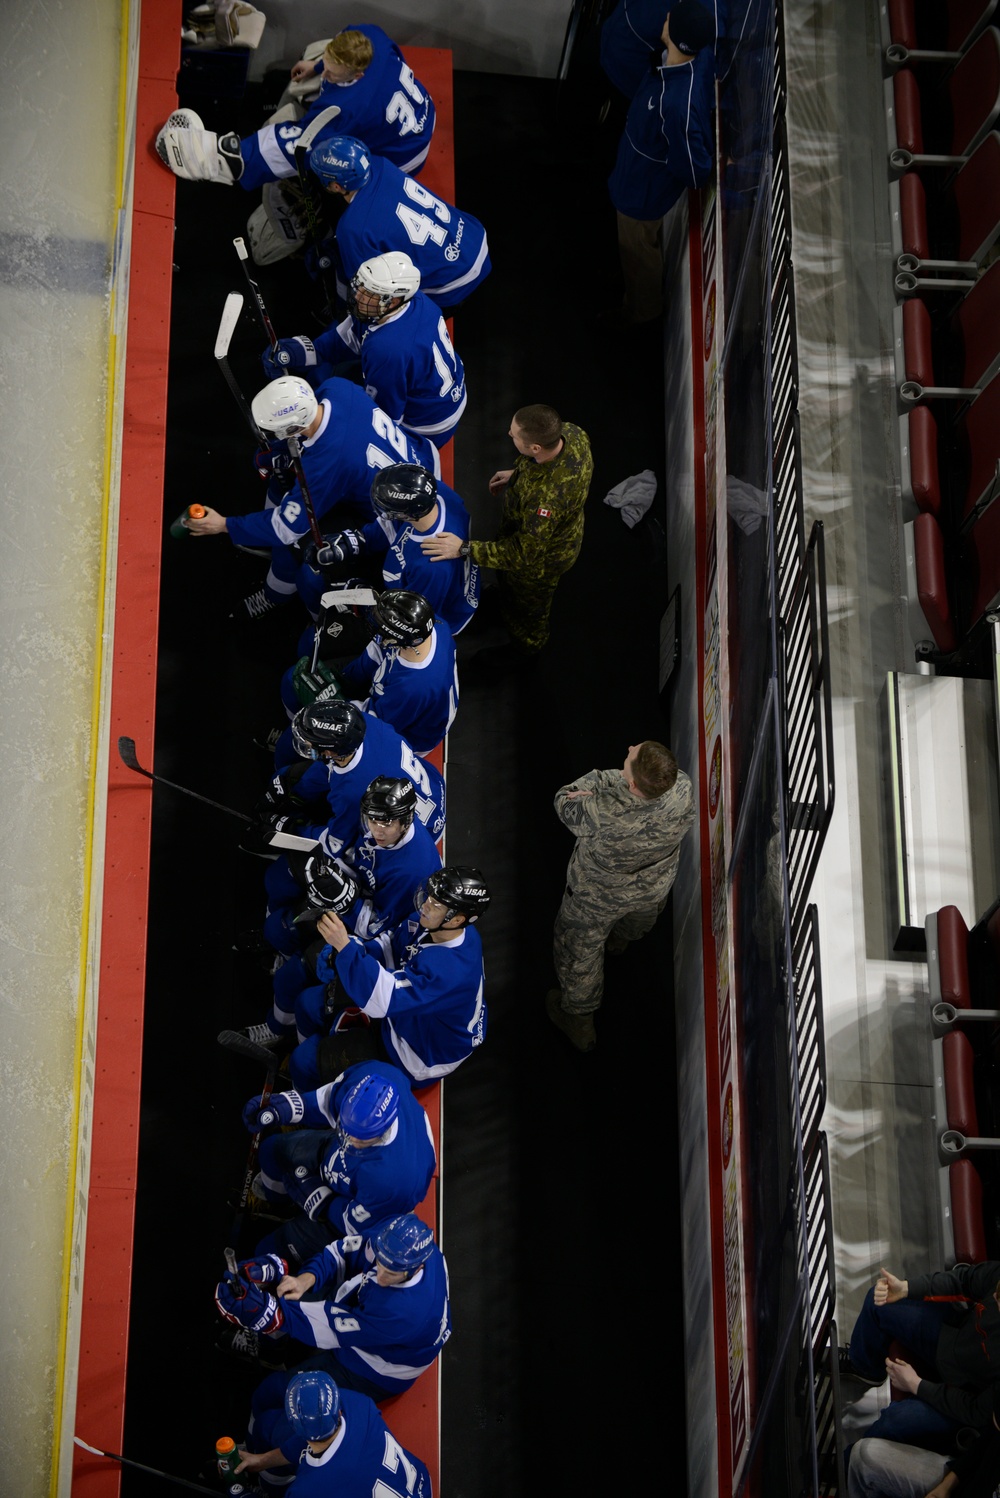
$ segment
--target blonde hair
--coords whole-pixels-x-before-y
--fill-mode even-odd
[[[638,748],[632,761],[633,781],[645,799],[655,799],[672,789],[676,781],[678,768],[673,752],[657,741],[644,741]]]
[[[333,63],[362,72],[370,65],[373,57],[373,47],[369,38],[358,30],[346,30],[339,33],[328,42],[324,50],[324,57]]]

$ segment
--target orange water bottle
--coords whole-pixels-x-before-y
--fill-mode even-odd
[[[227,1436],[217,1439],[215,1449],[219,1475],[223,1480],[235,1476],[236,1471],[243,1459],[243,1454],[239,1451],[233,1438]]]
[[[207,514],[206,507],[198,503],[191,503],[177,518],[169,527],[170,535],[175,538],[179,539],[190,534],[188,527],[184,523],[186,519],[201,519]]]

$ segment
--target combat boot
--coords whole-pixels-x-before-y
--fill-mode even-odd
[[[569,1013],[562,1007],[560,989],[549,990],[546,996],[546,1012],[552,1023],[561,1030],[575,1047],[582,1052],[592,1051],[596,1046],[596,1032],[592,1013],[574,1014]]]

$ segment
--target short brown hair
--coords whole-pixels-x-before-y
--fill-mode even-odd
[[[514,414],[513,421],[519,428],[525,440],[531,444],[536,444],[545,449],[551,449],[558,444],[562,436],[562,421],[557,411],[550,406],[542,404],[531,404],[520,409]]]
[[[672,789],[677,779],[678,766],[672,751],[657,741],[644,741],[639,746],[633,758],[632,767],[633,781],[645,799],[655,799]]]
[[[371,40],[362,32],[355,30],[344,30],[328,41],[323,54],[331,62],[363,72],[371,63],[373,56],[373,46]]]

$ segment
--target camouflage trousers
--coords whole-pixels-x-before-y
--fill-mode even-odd
[[[655,904],[637,908],[629,901],[629,891],[586,886],[567,887],[554,926],[553,956],[563,1010],[575,1014],[591,1013],[600,1006],[603,994],[605,945],[610,940],[617,950],[649,933],[666,904],[669,888]]]
[[[548,642],[550,614],[555,591],[561,576],[572,565],[575,555],[562,571],[533,575],[515,571],[502,571],[497,574],[500,605],[504,622],[513,639],[527,651],[538,652]]]

